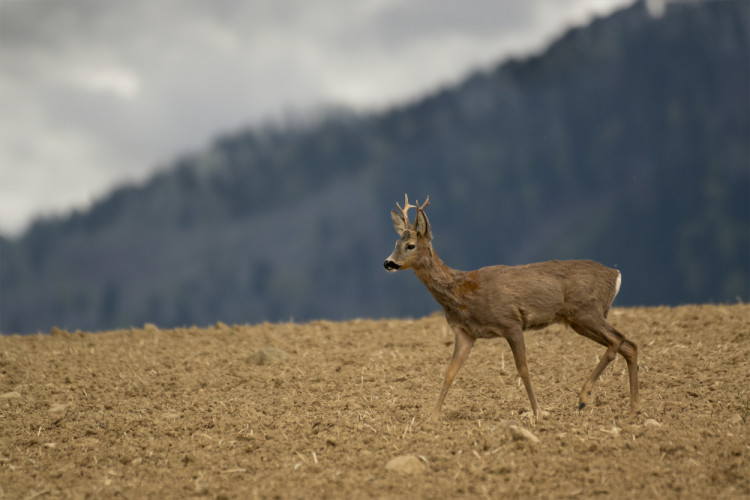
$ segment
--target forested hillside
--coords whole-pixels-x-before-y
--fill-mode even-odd
[[[38,222],[18,240],[0,240],[0,331],[25,333],[57,327],[90,330],[153,323],[163,326],[321,318],[382,317],[424,314],[438,307],[410,272],[387,276],[381,265],[396,240],[388,213],[406,193],[421,200],[429,193],[432,202],[428,210],[438,252],[449,265],[463,269],[498,263],[513,264],[552,258],[592,258],[620,269],[624,277],[618,305],[647,305],[749,300],[750,86],[750,3],[739,1],[670,5],[662,17],[651,19],[642,3],[567,33],[538,56],[507,62],[396,110],[362,116],[342,112],[310,124],[255,128],[222,137],[204,152],[181,159],[145,184],[120,188],[83,213]]]

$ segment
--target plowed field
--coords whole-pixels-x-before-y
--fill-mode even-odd
[[[750,498],[750,304],[726,306],[687,306],[675,308],[614,308],[610,322],[640,346],[642,416],[630,417],[626,365],[621,357],[611,364],[595,387],[592,401],[581,413],[576,410],[578,391],[604,349],[561,325],[526,333],[529,367],[539,403],[549,414],[535,423],[523,414],[529,403],[505,340],[479,340],[449,393],[440,422],[425,420],[436,400],[454,341],[441,315],[414,320],[291,323],[160,330],[151,324],[139,329],[95,333],[54,331],[46,335],[0,337],[0,498],[324,498],[444,498],[453,497]]]

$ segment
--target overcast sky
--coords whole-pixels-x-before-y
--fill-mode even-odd
[[[120,182],[141,180],[184,153],[205,148],[217,134],[329,106],[346,106],[365,111],[403,102],[446,84],[456,82],[475,69],[490,67],[511,56],[538,52],[572,25],[580,25],[632,2],[628,0],[51,0],[0,0],[0,235],[16,235],[26,228],[32,217],[86,207]]]

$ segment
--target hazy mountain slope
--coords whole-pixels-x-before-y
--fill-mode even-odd
[[[503,65],[490,74],[477,76],[455,91],[448,91],[393,119],[406,121],[423,118],[403,143],[395,170],[411,171],[413,190],[440,194],[441,206],[453,213],[469,198],[471,208],[450,232],[464,266],[501,260],[513,263],[555,257],[590,256],[623,268],[628,285],[620,298],[631,303],[671,303],[731,299],[740,294],[747,296],[748,258],[748,38],[748,6],[739,1],[672,7],[664,19],[650,20],[640,5],[566,35],[540,57]],[[484,232],[479,250],[465,244]],[[447,217],[436,204],[434,211],[443,220]],[[399,181],[386,186],[397,191]]]
[[[650,19],[642,3],[565,35],[540,56],[505,64],[407,106],[370,116],[336,115],[313,125],[246,131],[219,139],[207,152],[182,159],[144,185],[119,189],[87,212],[38,223],[20,240],[0,242],[0,332],[28,332],[57,326],[90,330],[152,322],[163,326],[322,317],[418,315],[437,307],[412,274],[385,275],[381,264],[395,241],[388,213],[406,192],[422,200],[429,193],[433,202],[429,210],[438,252],[451,265],[462,268],[554,258],[589,257],[620,268],[625,276],[619,304],[648,304],[748,300],[749,115],[750,7],[743,1],[670,6],[663,18]]]

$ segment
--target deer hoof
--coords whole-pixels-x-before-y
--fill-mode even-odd
[[[584,407],[585,409],[586,403],[584,402],[580,402],[578,406],[578,411],[581,411]]]

